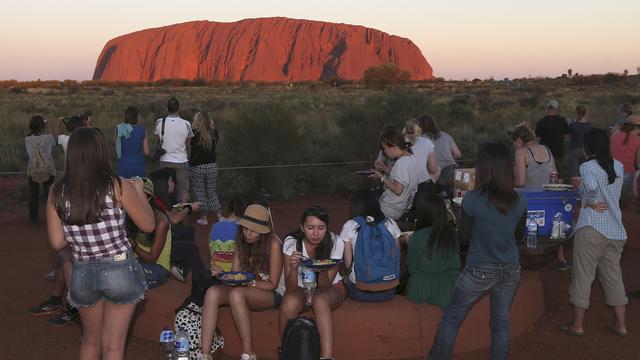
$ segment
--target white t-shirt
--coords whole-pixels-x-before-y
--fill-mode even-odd
[[[417,169],[418,183],[422,183],[431,179],[427,168],[428,156],[434,151],[435,147],[432,141],[426,138],[422,137],[417,137],[416,142],[411,148],[412,151],[416,159]]]
[[[390,174],[390,178],[399,182],[404,186],[402,193],[398,196],[388,188],[385,189],[380,199],[380,203],[381,209],[385,216],[392,219],[397,220],[410,208],[418,184],[416,159],[414,155],[402,156],[396,160]]]
[[[335,234],[331,233],[331,235],[333,242],[333,246],[330,255],[330,259],[342,259],[344,250],[344,243],[342,239]],[[297,240],[293,236],[289,236],[285,238],[283,249],[283,254],[290,256],[296,251]],[[301,276],[302,266],[298,266],[298,286],[303,287],[302,279]],[[338,273],[337,274],[333,281],[332,285],[336,284],[342,280],[342,276]],[[309,256],[306,250],[305,246],[303,241],[302,246],[302,252],[303,256],[307,257]],[[286,263],[284,266],[288,266]]]
[[[187,139],[193,137],[193,131],[190,123],[176,115],[168,115],[165,122],[164,139],[161,147],[167,151],[160,159],[160,161],[175,163],[184,163],[188,161],[188,156],[186,143]],[[162,117],[156,121],[155,134],[161,137],[162,129]]]
[[[66,134],[62,134],[58,136],[57,142],[62,146],[65,157],[66,159],[67,147],[69,139],[70,136]]]
[[[340,238],[342,238],[346,246],[351,245],[352,250],[352,254],[355,254],[355,246],[356,244],[359,225],[354,220],[350,219],[343,226],[340,234]],[[400,236],[401,232],[396,222],[392,219],[387,218],[385,221],[385,226],[389,231],[396,240]],[[354,284],[356,283],[355,271],[351,271],[349,276],[349,280]],[[356,260],[354,255],[353,259],[352,268],[355,266],[355,262]],[[373,217],[367,217],[367,221],[373,221]]]

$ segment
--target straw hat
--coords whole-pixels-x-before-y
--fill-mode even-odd
[[[237,224],[244,227],[261,234],[269,234],[272,230],[270,226],[270,218],[268,209],[263,206],[254,204],[247,207],[244,213],[237,222]]]

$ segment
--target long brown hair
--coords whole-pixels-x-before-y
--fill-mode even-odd
[[[121,180],[114,171],[109,160],[109,152],[103,135],[99,130],[84,127],[76,129],[69,138],[64,176],[53,185],[52,192],[53,204],[59,217],[65,224],[74,225],[81,225],[95,223],[100,221],[100,213],[105,207],[106,196],[110,194],[113,196],[114,186],[114,181],[121,187]]]
[[[199,136],[199,142],[208,152],[212,147],[216,145],[217,140],[215,137],[215,124],[206,111],[199,111],[194,117],[193,128],[198,132]]]
[[[236,237],[236,242],[238,254],[242,271],[249,271],[255,273],[260,273],[269,274],[270,268],[270,253],[271,241],[275,234],[273,231],[267,234],[258,234],[259,238],[255,243],[248,243],[245,238],[242,226],[238,226]]]
[[[480,146],[477,163],[475,167],[476,175],[476,189],[482,194],[486,195],[489,201],[502,213],[506,213],[513,208],[516,204],[518,196],[513,187],[514,170],[513,169],[513,161],[510,150],[502,143],[488,143]]]

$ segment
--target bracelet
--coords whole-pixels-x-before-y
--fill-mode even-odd
[[[185,205],[184,208],[186,208],[188,210],[188,214],[192,214],[193,210],[192,211],[192,206],[190,205]]]

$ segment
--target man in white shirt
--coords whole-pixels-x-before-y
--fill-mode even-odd
[[[167,104],[168,115],[164,118],[156,120],[155,133],[158,137],[158,142],[162,141],[162,147],[166,152],[160,159],[160,167],[170,167],[176,169],[176,189],[177,199],[182,202],[187,202],[189,198],[189,187],[188,156],[187,149],[193,136],[191,125],[188,121],[181,118],[178,114],[179,106],[179,102],[177,98],[170,98]],[[164,121],[164,136],[162,136],[163,119]]]

